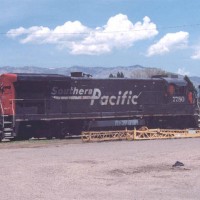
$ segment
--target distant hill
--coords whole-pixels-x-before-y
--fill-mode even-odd
[[[132,65],[134,66],[130,66],[124,67],[126,66],[108,67],[91,67],[75,66],[69,67],[51,68],[47,68],[31,66],[18,67],[14,67],[8,66],[0,67],[0,74],[7,73],[29,73],[50,74],[57,74],[70,75],[71,72],[77,72],[77,71],[86,73],[87,74],[91,74],[93,77],[98,78],[105,78],[109,77],[110,74],[116,75],[118,71],[123,73],[125,77],[130,78],[128,77],[139,78],[144,78],[148,77],[153,74],[165,73],[169,73],[171,72],[166,72],[163,70],[156,68],[150,68],[144,67],[140,65]],[[200,84],[200,77],[190,77],[191,81],[193,82],[196,87]]]
[[[90,67],[76,66],[70,67],[50,68],[46,68],[30,66],[20,67],[9,67],[11,66],[0,67],[0,74],[7,73],[29,73],[50,74],[55,74],[70,75],[71,72],[81,72],[92,75],[92,77],[99,78],[108,78],[110,74],[116,76],[118,72],[123,73],[124,76],[128,78],[132,77],[133,78],[144,78],[151,77],[151,75],[159,74],[163,74],[166,73],[165,71],[157,68],[149,68],[138,65],[132,65],[134,66],[130,66],[104,67]]]
[[[59,74],[70,75],[71,72],[78,72],[76,71],[83,72],[89,74],[91,74],[93,77],[104,78],[109,76],[109,74],[117,74],[118,71],[123,72],[123,73],[126,77],[130,77],[130,75],[132,72],[132,71],[140,69],[141,70],[145,70],[146,68],[139,65],[133,65],[135,66],[130,66],[126,67],[120,66],[111,68],[101,67],[90,67],[76,66],[70,67],[50,68],[46,68],[30,66],[20,67],[12,67],[8,66],[0,67],[0,74],[11,72],[14,73],[32,73],[55,74]]]

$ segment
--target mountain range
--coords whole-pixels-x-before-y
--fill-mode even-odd
[[[88,67],[80,66],[64,67],[60,67],[54,68],[56,67],[50,67],[48,68],[31,66],[17,67],[6,66],[0,67],[0,74],[7,73],[29,73],[50,74],[55,74],[70,75],[71,72],[81,72],[92,75],[95,78],[108,78],[110,74],[116,76],[118,72],[123,73],[125,77],[130,78],[130,77],[135,78],[146,78],[150,76],[150,75],[168,73],[168,74],[171,72],[165,72],[164,70],[157,68],[152,68],[144,67],[140,65],[135,65],[131,66],[127,66],[107,67]],[[194,76],[189,76],[190,79],[197,88],[200,84],[200,77]]]

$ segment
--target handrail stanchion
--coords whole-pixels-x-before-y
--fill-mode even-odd
[[[0,105],[2,113],[2,128],[4,128],[4,111],[1,99],[0,101]]]

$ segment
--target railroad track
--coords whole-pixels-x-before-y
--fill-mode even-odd
[[[28,140],[14,141],[5,140],[0,143],[0,149],[10,149],[27,148],[38,148],[42,147],[43,148],[54,147],[58,147],[66,145],[81,144],[82,142],[80,138],[76,139],[54,139],[50,140],[46,139],[42,138],[44,139],[32,139]]]
[[[159,129],[161,128],[153,129],[148,129],[147,127],[143,127],[139,129],[129,130],[125,129],[125,130],[103,131],[83,131],[80,135],[75,137],[65,138],[65,140],[57,139],[47,140],[49,139],[43,138],[38,138],[22,141],[13,141],[9,143],[20,144],[42,144],[46,145],[47,144],[56,143],[60,143],[58,142],[65,144],[70,143],[76,143],[77,141],[88,142],[97,142],[106,141],[127,140],[147,140],[166,139],[187,138],[195,138],[200,137],[200,129],[185,129],[181,130],[173,129]],[[3,142],[7,142],[10,140],[6,140]]]

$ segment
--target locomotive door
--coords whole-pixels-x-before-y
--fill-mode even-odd
[[[14,113],[14,106],[13,102],[14,96],[12,88],[13,88],[12,84],[9,82],[2,82],[0,88],[0,92],[1,108],[1,114],[4,115],[13,115]]]

